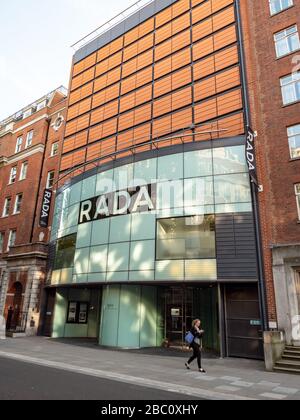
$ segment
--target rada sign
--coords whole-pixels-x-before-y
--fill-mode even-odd
[[[257,170],[255,151],[255,138],[257,137],[257,133],[253,131],[250,127],[247,128],[246,147],[246,158],[250,176],[252,182],[258,185]]]
[[[41,210],[40,221],[39,223],[40,227],[47,228],[49,224],[49,219],[51,207],[52,194],[53,194],[52,190],[46,189],[45,189],[43,197],[42,207]]]
[[[92,198],[81,202],[80,204],[79,219],[78,223],[81,224],[109,217],[141,212],[148,211],[152,211],[156,209],[156,185],[146,185],[126,190],[109,193]]]

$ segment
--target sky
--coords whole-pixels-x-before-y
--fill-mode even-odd
[[[137,1],[138,0],[37,0],[0,0],[0,121],[8,117],[61,85],[68,87],[73,51],[71,45]]]

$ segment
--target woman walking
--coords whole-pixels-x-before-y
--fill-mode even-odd
[[[190,348],[194,349],[193,350],[193,355],[185,364],[186,368],[190,371],[190,364],[196,359],[197,359],[199,372],[204,373],[206,373],[204,369],[202,368],[201,359],[202,342],[202,338],[204,334],[204,330],[201,329],[201,322],[199,319],[195,319],[192,324],[191,333],[194,337],[194,339],[190,345]]]

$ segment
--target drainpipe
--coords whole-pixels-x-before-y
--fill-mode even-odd
[[[254,220],[255,225],[256,247],[259,277],[259,287],[260,307],[262,319],[262,325],[263,331],[269,331],[268,309],[264,267],[263,258],[261,227],[259,213],[258,190],[256,185],[251,181],[251,190],[253,210]],[[243,89],[243,96],[245,119],[245,123],[246,127],[251,127],[251,121],[249,100],[247,84],[247,80],[245,62],[245,53],[243,43],[243,38],[241,17],[240,4],[240,0],[236,0],[235,5],[238,28],[240,54],[241,72]]]

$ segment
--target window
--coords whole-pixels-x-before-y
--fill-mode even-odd
[[[51,153],[51,157],[57,156],[58,153],[59,143],[57,142],[52,144]]]
[[[19,153],[21,151],[23,139],[21,136],[17,138],[15,153]]]
[[[270,6],[271,15],[274,15],[292,6],[293,6],[293,0],[269,0]]]
[[[28,162],[24,162],[22,165],[21,169],[20,176],[19,180],[25,180],[27,176],[28,164]]]
[[[16,230],[10,230],[9,234],[9,238],[8,243],[7,251],[9,251],[9,249],[15,245],[16,239]]]
[[[55,173],[54,171],[50,171],[48,174],[47,179],[47,183],[46,188],[52,188],[54,184],[54,179]]]
[[[0,253],[2,253],[4,249],[4,242],[5,234],[2,232],[0,232]]]
[[[14,214],[19,214],[21,210],[21,207],[23,198],[23,194],[18,194],[16,197],[14,209]]]
[[[297,203],[298,213],[298,218],[300,221],[300,184],[296,184],[295,187],[295,191]]]
[[[298,31],[296,25],[293,26],[280,32],[275,34],[274,36],[276,51],[277,58],[284,56],[300,49],[300,44]]]
[[[70,268],[73,266],[76,246],[76,241],[77,235],[73,234],[60,239],[57,241],[56,250],[56,254],[55,258],[54,269],[57,270],[66,268]]]
[[[202,216],[182,217],[157,220],[157,238],[156,259],[159,260],[196,259],[203,259],[216,258],[215,239],[215,217],[210,215],[206,216],[200,215]]]
[[[10,176],[9,184],[11,184],[15,183],[17,174],[17,167],[14,167],[11,169]]]
[[[46,107],[47,101],[46,100],[42,102],[37,105],[37,111],[39,111],[44,108]]]
[[[4,207],[3,210],[2,217],[6,217],[9,216],[11,203],[11,197],[9,197],[5,199]]]
[[[300,72],[296,72],[288,76],[281,78],[281,85],[283,100],[283,104],[286,105],[293,103],[294,103],[300,100]]]
[[[33,111],[31,107],[30,109],[26,110],[23,114],[23,119],[24,119],[32,115]]]
[[[289,145],[290,150],[290,154],[292,159],[296,158],[300,158],[300,124],[287,128],[288,133]]]
[[[68,309],[67,323],[72,324],[87,324],[88,322],[88,312],[89,304],[86,302],[77,302],[71,301],[73,302],[69,302]]]
[[[32,129],[29,133],[28,131],[26,142],[26,148],[28,148],[32,146],[32,143],[34,131]]]

